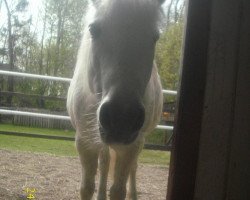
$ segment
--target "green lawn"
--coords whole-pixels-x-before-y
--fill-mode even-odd
[[[74,137],[75,133],[75,131],[73,130],[69,130],[55,129],[41,128],[31,127],[21,126],[9,124],[0,124],[0,130],[3,131],[8,131],[29,133],[33,133],[49,135],[66,136],[70,137]]]
[[[9,124],[0,124],[0,130],[3,131],[18,132],[43,134],[46,135],[50,135],[63,136],[74,137],[76,131],[72,130],[53,129],[41,128],[31,127],[21,126]],[[145,142],[157,144],[162,144],[164,143],[166,131],[162,130],[154,130],[152,134],[148,135]],[[171,132],[167,132],[167,139],[171,134]]]
[[[70,141],[57,140],[51,139],[45,139],[35,138],[25,137],[15,136],[1,135],[0,133],[0,148],[2,149],[6,149],[22,151],[39,152],[43,152],[55,155],[70,156],[76,156],[77,154],[74,146],[74,142]]]
[[[70,141],[57,140],[53,139],[45,139],[25,137],[16,136],[0,135],[0,149],[6,149],[22,151],[39,152],[47,153],[55,155],[64,156],[78,156],[74,145],[74,142]],[[55,129],[35,128],[26,127],[22,126],[18,126],[7,124],[0,124],[0,131],[9,131],[20,132],[33,133],[51,135],[67,136],[72,137],[74,136],[74,131],[67,131]],[[140,156],[139,161],[142,163],[162,165],[169,165],[170,156],[169,152],[158,151],[148,150],[143,150]]]

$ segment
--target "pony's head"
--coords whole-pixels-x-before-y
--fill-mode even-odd
[[[138,135],[138,133],[144,122],[145,114],[144,106],[142,102],[145,90],[150,78],[153,65],[155,45],[159,37],[158,23],[158,19],[161,12],[160,8],[163,1],[157,0],[109,0],[95,1],[93,0],[94,12],[93,16],[88,25],[88,29],[91,40],[91,66],[88,71],[89,83],[91,89],[93,93],[100,93],[100,104],[97,113],[101,136],[102,140],[108,144],[119,143],[128,144],[134,141]]]

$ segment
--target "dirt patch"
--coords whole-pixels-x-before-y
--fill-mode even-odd
[[[37,190],[34,194],[35,199],[42,200],[79,200],[80,170],[81,169],[79,161],[77,157],[70,157],[54,156],[46,154],[42,154],[12,151],[0,149],[0,200],[20,200],[27,199],[27,194],[33,194],[31,189],[35,188]],[[137,178],[137,184],[139,195],[139,199],[144,200],[164,200],[166,195],[168,170],[166,167],[140,164],[138,169]],[[28,193],[23,190],[29,188]]]

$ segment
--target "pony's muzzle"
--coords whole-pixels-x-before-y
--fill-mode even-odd
[[[134,141],[138,135],[140,129],[143,125],[145,116],[145,111],[143,105],[139,102],[135,101],[131,103],[122,103],[118,101],[107,101],[102,104],[100,108],[99,115],[101,137],[104,142],[110,144],[115,143],[119,143],[128,144]]]

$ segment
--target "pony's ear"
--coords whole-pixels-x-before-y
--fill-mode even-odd
[[[166,0],[164,0],[157,0],[161,6],[165,1]]]

